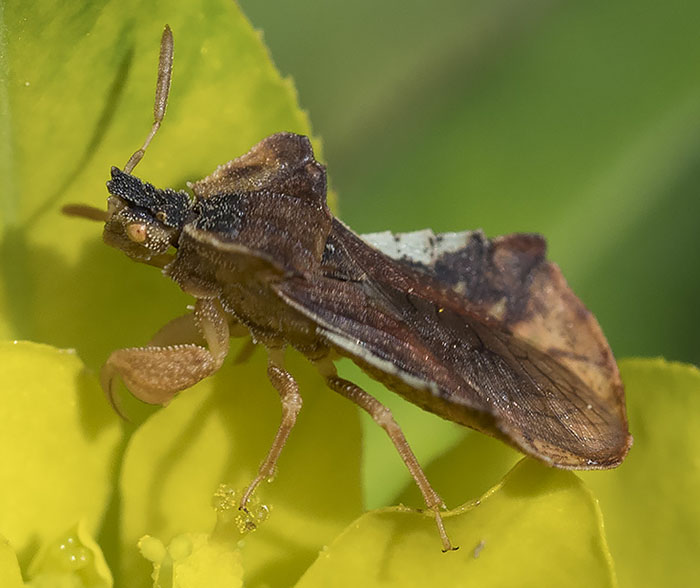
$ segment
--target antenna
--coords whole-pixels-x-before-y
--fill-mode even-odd
[[[151,129],[143,145],[130,158],[124,168],[123,172],[130,173],[143,157],[146,149],[154,137],[160,126],[165,114],[171,82],[174,46],[173,37],[170,27],[166,24],[161,39],[158,72],[154,108],[154,121]],[[75,204],[68,204],[61,209],[64,214],[96,221],[105,222],[111,217],[109,212],[89,205]]]
[[[136,151],[130,158],[126,164],[123,171],[130,174],[143,157],[147,148],[158,130],[165,115],[168,98],[171,82],[174,47],[173,35],[170,27],[166,25],[163,32],[161,40],[154,108],[154,122],[148,135],[141,148]]]

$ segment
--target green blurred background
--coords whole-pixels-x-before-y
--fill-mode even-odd
[[[700,34],[700,3],[639,1],[434,0],[430,2],[297,0],[293,2],[241,0],[242,8],[263,34],[278,67],[296,81],[302,106],[308,110],[316,133],[322,138],[331,180],[340,198],[341,217],[357,231],[433,229],[443,231],[483,228],[490,236],[518,231],[541,232],[549,241],[550,255],[561,267],[576,292],[597,315],[617,356],[658,356],[696,363],[700,361],[699,307],[696,301],[700,276]]]

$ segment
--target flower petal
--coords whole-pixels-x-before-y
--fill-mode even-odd
[[[228,545],[212,540],[207,534],[197,533],[188,533],[174,537],[166,549],[160,541],[150,536],[143,537],[139,542],[139,548],[146,559],[151,560],[154,566],[153,581],[154,588],[198,588],[204,586],[208,588],[236,588],[243,585],[243,570],[240,551]]]
[[[585,472],[582,476],[599,498],[605,519],[605,523],[621,586],[690,586],[696,584],[700,573],[700,500],[700,437],[700,371],[697,367],[669,362],[662,359],[635,359],[621,362],[621,371],[626,388],[630,429],[635,441],[626,460],[618,469],[607,472]]]
[[[29,566],[28,575],[31,580],[30,585],[37,588],[42,587],[52,588],[56,586],[74,586],[82,588],[111,588],[113,584],[112,576],[100,548],[87,530],[85,524],[81,521],[55,541],[44,544],[39,552]]]
[[[219,374],[182,393],[166,408],[155,414],[134,434],[126,453],[122,477],[124,558],[127,578],[145,577],[143,560],[134,553],[137,539],[147,533],[167,539],[185,531],[210,533],[216,523],[211,499],[221,482],[237,489],[245,487],[253,478],[273,439],[280,417],[279,399],[265,377],[266,364],[264,353],[258,350],[247,364],[224,367]],[[287,585],[302,574],[323,546],[331,541],[350,521],[361,513],[360,457],[361,453],[359,418],[353,406],[327,389],[311,365],[296,354],[290,354],[289,370],[298,381],[304,404],[297,423],[280,458],[278,475],[272,484],[262,483],[255,495],[272,510],[267,521],[243,540],[243,560],[248,584]]]
[[[23,588],[24,586],[19,566],[16,555],[9,542],[4,537],[0,535],[0,584],[5,588]]]
[[[479,504],[466,505],[445,515],[445,527],[460,550],[441,554],[439,539],[432,516],[394,507],[365,514],[351,525],[323,552],[296,586],[302,588],[331,585],[337,588],[358,586],[373,587],[451,586],[458,585],[487,587],[506,586],[568,587],[615,586],[614,573],[602,530],[602,520],[596,501],[580,480],[572,473],[547,468],[529,459],[523,459],[504,480],[484,495]]]
[[[2,531],[21,555],[19,562],[26,566],[37,545],[53,541],[57,533],[73,525],[76,520],[85,519],[85,530],[94,535],[103,517],[112,488],[113,463],[121,434],[118,418],[111,412],[93,375],[89,374],[74,353],[32,343],[0,343],[0,390],[3,417],[0,429],[0,507],[2,514]]]

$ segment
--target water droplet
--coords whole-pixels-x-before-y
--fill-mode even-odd
[[[67,571],[75,571],[83,569],[92,562],[92,555],[88,548],[82,545],[76,536],[71,535],[56,543],[49,557],[53,560],[58,568]]]
[[[264,522],[269,517],[270,509],[267,504],[261,504],[256,514],[257,522],[260,523]]]

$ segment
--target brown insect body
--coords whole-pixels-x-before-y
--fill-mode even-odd
[[[141,209],[147,193],[159,196],[152,215],[155,234],[168,232],[156,215],[177,219],[171,241],[178,251],[164,272],[195,298],[219,299],[225,311],[248,328],[257,341],[276,347],[289,343],[316,361],[332,349],[351,358],[386,385],[427,410],[492,435],[553,466],[582,469],[618,466],[628,447],[623,391],[613,356],[594,318],[568,288],[557,267],[545,260],[545,241],[537,235],[517,234],[490,241],[479,232],[448,235],[451,247],[442,252],[446,237],[427,232],[412,234],[424,254],[432,254],[432,263],[421,263],[407,254],[393,259],[352,232],[330,214],[325,202],[325,169],[315,161],[308,138],[283,132],[263,140],[246,155],[218,169],[213,175],[193,185],[195,200],[191,203],[184,193],[157,190],[115,169],[109,190]],[[106,228],[106,241],[120,243],[126,239],[115,238],[114,220]],[[386,235],[398,245],[412,235]]]
[[[268,456],[240,504],[243,509],[255,486],[270,473],[301,408],[301,398],[279,352],[288,343],[317,363],[330,387],[365,408],[391,437],[435,515],[445,549],[451,548],[439,514],[442,501],[429,484],[389,411],[356,385],[338,378],[330,362],[334,353],[347,356],[388,387],[430,412],[487,433],[550,465],[570,469],[610,468],[620,464],[630,447],[622,385],[612,353],[596,321],[570,290],[557,267],[545,259],[545,240],[536,234],[516,234],[489,240],[479,231],[436,235],[429,231],[397,235],[386,233],[358,236],[332,216],[326,204],[326,169],[316,161],[308,138],[281,132],[262,140],[251,151],[190,186],[194,194],[157,189],[129,175],[156,131],[152,130],[143,148],[132,157],[124,172],[113,167],[104,239],[136,260],[156,265],[198,301],[193,314],[176,323],[207,343],[169,346],[162,336],[146,348],[116,351],[103,370],[103,385],[111,399],[114,376],[121,376],[134,395],[147,402],[166,404],[178,391],[215,372],[226,357],[229,336],[238,324],[269,349],[268,376],[282,398],[284,419]],[[172,46],[162,49],[155,129],[164,115]],[[73,211],[94,219],[95,212]]]

